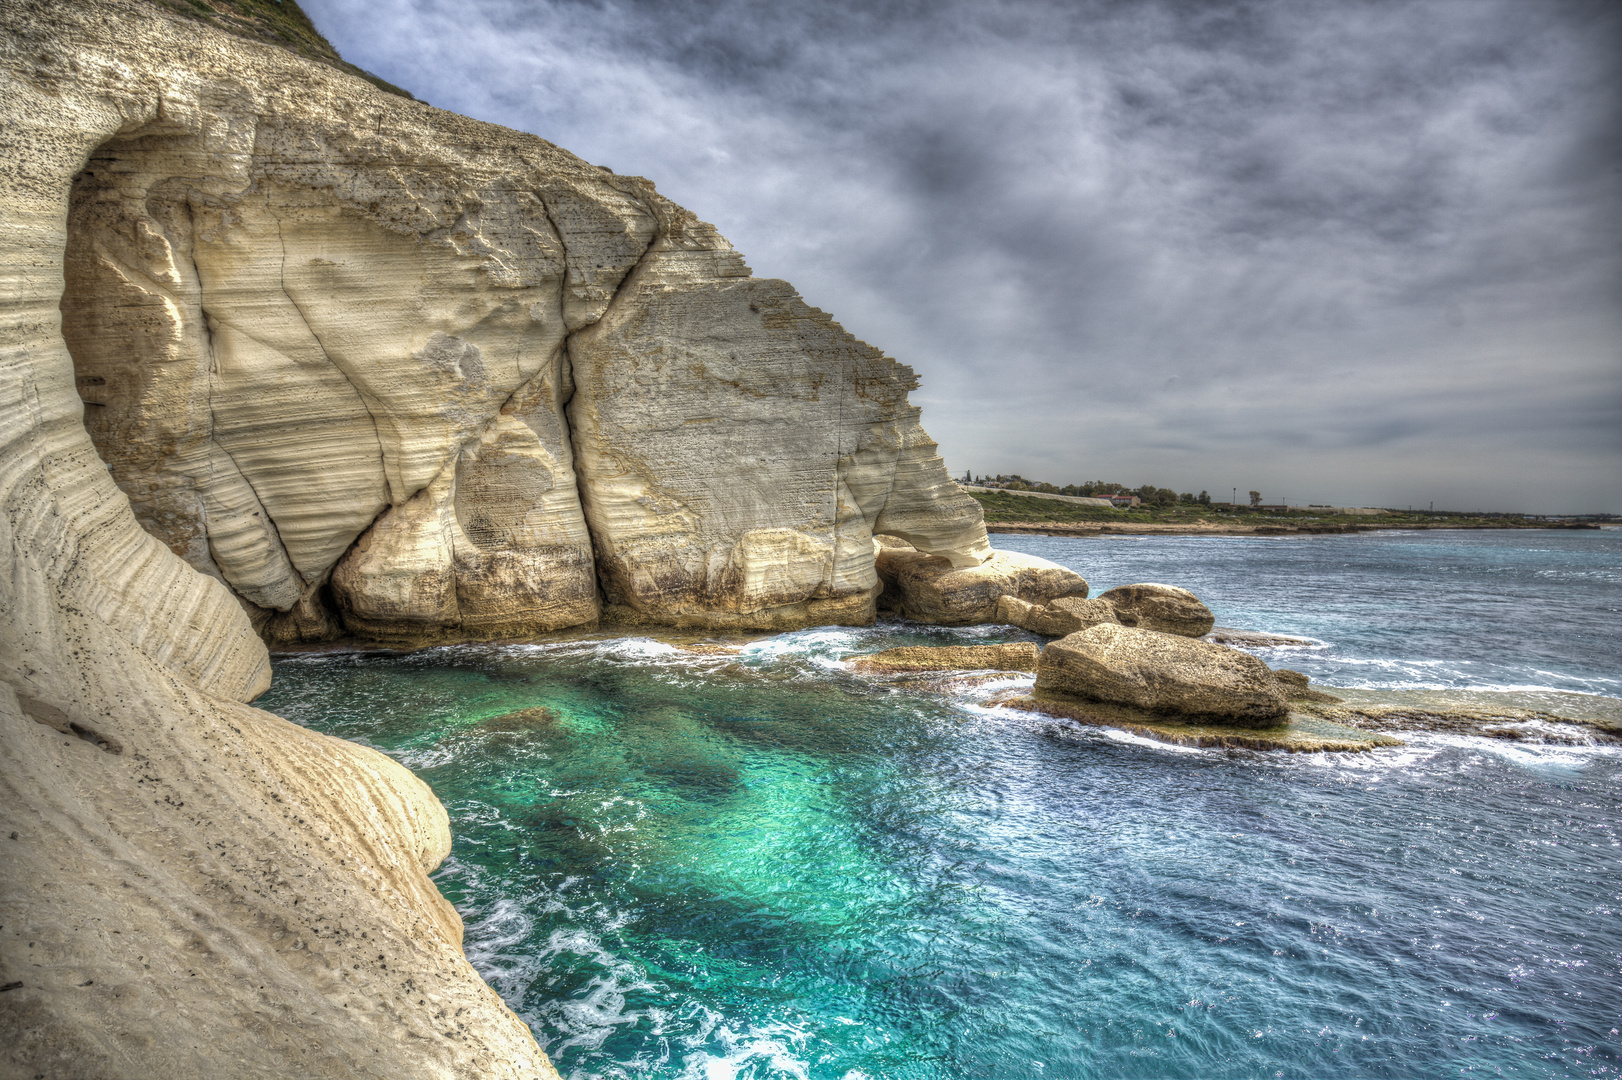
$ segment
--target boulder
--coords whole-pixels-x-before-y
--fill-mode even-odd
[[[967,646],[926,647],[920,646],[895,648],[876,653],[851,658],[851,666],[857,670],[879,672],[993,670],[1034,672],[1037,668],[1039,652],[1034,642],[1013,643]]]
[[[1100,598],[1090,599],[1074,596],[1060,597],[1042,606],[1011,596],[999,598],[995,622],[1014,625],[1032,632],[1059,638],[1101,623],[1113,623],[1118,621],[1111,605]]]
[[[1164,714],[1194,717],[1245,727],[1272,727],[1286,722],[1288,711],[1287,699],[1267,666],[1253,656],[1228,647],[1144,629],[1104,623],[1049,644],[1041,654],[1035,689],[1078,698],[1132,706]]]
[[[1209,633],[1215,625],[1214,615],[1193,593],[1181,588],[1156,583],[1139,583],[1111,589],[1098,598],[1109,602],[1114,609],[1118,621],[1125,626],[1196,638]]]
[[[990,558],[980,565],[959,568],[946,558],[904,548],[881,547],[876,553],[876,569],[885,587],[878,605],[917,621],[942,625],[973,625],[996,621],[998,600],[1007,595],[1038,604],[1069,596],[1086,597],[1089,584],[1074,572],[1043,559],[1015,552],[993,551]]]

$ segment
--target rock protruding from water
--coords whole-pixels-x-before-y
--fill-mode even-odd
[[[850,664],[855,670],[875,672],[958,671],[984,670],[1033,672],[1037,669],[1039,652],[1034,642],[1011,643],[971,646],[927,647],[923,646],[901,647],[852,658]]]
[[[1155,631],[1103,623],[1051,643],[1042,651],[1035,689],[1064,694],[1080,699],[1127,705],[1157,713],[1200,718],[1238,726],[1262,728],[1285,723],[1289,705],[1273,673],[1261,660],[1235,649]]]
[[[974,625],[996,621],[999,600],[1009,596],[1040,605],[1062,597],[1086,597],[1089,588],[1082,576],[1047,560],[1013,551],[993,551],[991,558],[979,566],[955,567],[948,559],[908,548],[881,546],[876,553],[876,571],[885,586],[878,605],[920,622],[951,626]]]
[[[1105,600],[1071,596],[1057,598],[1044,605],[1034,604],[1016,597],[1006,596],[999,600],[995,618],[996,622],[1016,626],[1029,631],[1051,637],[1062,637],[1102,623],[1118,623],[1113,607]]]
[[[1154,583],[1138,583],[1114,588],[1101,595],[1100,599],[1106,601],[1113,607],[1118,621],[1125,626],[1194,638],[1202,637],[1214,628],[1215,615],[1190,591],[1177,587]]]

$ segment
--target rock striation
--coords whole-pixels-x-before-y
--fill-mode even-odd
[[[92,440],[144,527],[194,567],[230,588],[271,642],[351,633],[388,642],[514,636],[589,624],[602,616],[675,625],[768,628],[871,621],[877,588],[871,536],[886,531],[961,568],[991,556],[978,504],[951,481],[908,396],[913,371],[854,338],[783,282],[756,279],[725,239],[639,178],[613,175],[536,138],[435,110],[287,57],[245,79],[227,54],[277,52],[239,42],[165,61],[143,53],[166,20],[127,12],[151,29],[141,41],[92,43],[91,51],[136,73],[124,87],[76,76],[71,87],[88,95],[120,93],[118,120],[94,131],[68,197],[62,324]]]

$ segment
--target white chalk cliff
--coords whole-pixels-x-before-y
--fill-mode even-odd
[[[351,635],[406,642],[528,635],[598,621],[774,628],[871,621],[878,592],[873,535],[897,536],[949,568],[977,568],[991,556],[978,505],[952,483],[907,398],[913,372],[853,338],[782,282],[755,279],[724,238],[636,178],[615,176],[534,137],[410,102],[337,69],[134,0],[17,1],[0,5],[0,211],[0,730],[0,1038],[7,1076],[250,1077],[555,1076],[530,1034],[464,960],[459,919],[426,876],[449,851],[447,815],[422,782],[378,753],[298,728],[248,705],[270,681],[265,643]]]
[[[781,281],[755,279],[728,242],[638,178],[614,176],[532,136],[470,121],[245,45],[264,70],[205,55],[160,56],[144,41],[85,47],[127,67],[117,125],[84,133],[95,142],[71,181],[61,322],[94,444],[149,533],[244,600],[271,641],[355,633],[372,639],[512,636],[592,623],[601,616],[598,586],[620,620],[770,627],[870,621],[877,588],[871,537],[885,531],[965,566],[990,554],[978,505],[951,482],[907,398],[913,372],[850,336]],[[88,70],[58,91],[94,94]]]

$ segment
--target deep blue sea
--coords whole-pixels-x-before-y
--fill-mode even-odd
[[[1007,628],[944,630],[890,621],[869,629],[820,629],[755,640],[734,656],[699,653],[647,637],[282,658],[261,708],[382,749],[424,776],[451,811],[456,848],[436,879],[467,920],[467,953],[570,1077],[831,1078],[1619,1077],[1622,1062],[1622,749],[1603,746],[1544,746],[1446,734],[1408,736],[1408,746],[1353,756],[1180,749],[1097,728],[1058,736],[1028,715],[986,706],[1029,678],[930,683],[849,673],[840,658],[893,645],[1022,639]],[[1612,709],[1622,686],[1622,532],[1519,531],[1269,538],[993,537],[998,546],[1037,553],[1083,572],[1095,589],[1152,580],[1193,588],[1229,627],[1304,635],[1313,645],[1258,655],[1360,693]]]

